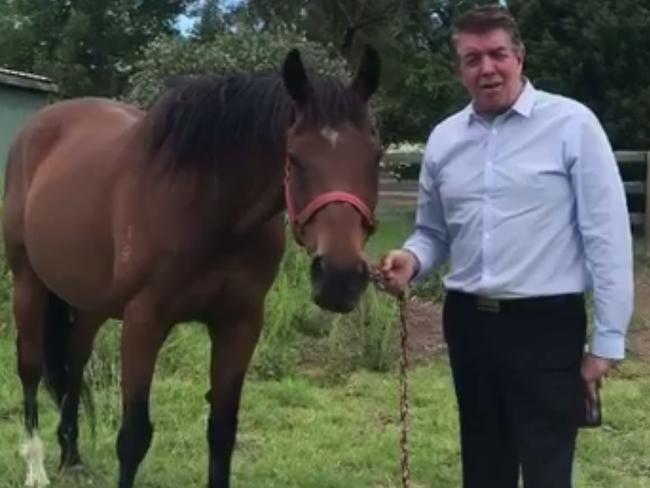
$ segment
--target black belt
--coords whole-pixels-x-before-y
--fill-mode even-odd
[[[536,296],[517,298],[494,298],[452,290],[447,290],[447,299],[462,305],[471,307],[480,311],[492,313],[496,313],[519,310],[523,311],[528,310],[541,310],[582,303],[584,299],[583,293],[576,293]]]

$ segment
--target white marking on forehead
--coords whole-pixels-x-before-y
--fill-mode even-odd
[[[336,146],[340,133],[330,127],[324,127],[321,131],[321,135],[326,139],[329,141],[333,148],[336,147]]]

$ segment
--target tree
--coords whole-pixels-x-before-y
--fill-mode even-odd
[[[114,96],[122,92],[133,62],[138,57],[140,48],[161,34],[173,34],[175,30],[175,20],[193,1],[186,0],[8,0],[5,7],[13,20],[3,19],[3,28],[0,32],[0,64],[19,69],[36,72],[51,76],[59,85],[63,96],[96,95]]]
[[[299,49],[308,69],[317,73],[333,75],[343,78],[350,75],[342,58],[330,55],[327,50],[318,44],[308,40],[301,34],[287,29],[265,32],[242,29],[235,32],[226,31],[218,34],[214,33],[206,40],[187,39],[164,36],[157,39],[146,48],[130,80],[131,86],[126,98],[130,101],[144,107],[149,106],[156,98],[164,87],[166,80],[181,76],[249,71],[256,72],[269,71],[278,72],[282,62],[289,50],[293,48]]]
[[[650,22],[650,4],[645,0],[582,0],[578,2],[567,0],[513,0],[508,4],[520,22],[524,42],[527,47],[527,73],[536,86],[575,98],[589,106],[601,120],[615,149],[650,149],[650,36],[648,29]]]

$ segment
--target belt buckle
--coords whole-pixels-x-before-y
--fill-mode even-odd
[[[480,297],[480,295],[477,299],[477,310],[493,313],[498,313],[500,310],[500,302],[498,299],[494,299],[486,297]]]

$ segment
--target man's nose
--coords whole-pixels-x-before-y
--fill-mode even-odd
[[[488,56],[484,56],[482,59],[481,64],[481,72],[484,73],[493,73],[495,70],[495,64],[493,60]]]

